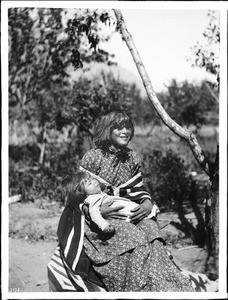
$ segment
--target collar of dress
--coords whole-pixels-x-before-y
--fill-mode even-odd
[[[111,154],[119,155],[124,154],[126,154],[129,150],[130,149],[126,147],[120,148],[116,148],[115,146],[111,145],[108,149]]]

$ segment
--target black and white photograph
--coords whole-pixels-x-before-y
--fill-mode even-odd
[[[2,121],[2,229],[1,233],[2,299],[226,299],[227,295],[227,69],[228,3],[224,1],[15,1],[2,1],[1,9]]]

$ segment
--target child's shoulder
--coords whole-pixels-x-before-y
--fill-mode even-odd
[[[104,194],[103,193],[99,193],[97,194],[87,195],[86,199],[84,201],[85,204],[90,204],[94,203],[94,202],[99,200],[103,198],[104,196]]]

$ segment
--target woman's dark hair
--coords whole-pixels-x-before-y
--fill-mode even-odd
[[[62,181],[62,188],[66,195],[69,196],[74,196],[76,200],[77,201],[81,203],[83,202],[86,197],[86,194],[84,188],[84,184],[85,180],[89,178],[90,175],[86,172],[80,171],[73,175],[69,175],[65,177]]]
[[[131,132],[130,140],[133,138],[134,134],[134,127],[131,118],[126,111],[119,109],[114,109],[100,115],[95,124],[93,141],[95,146],[100,147],[107,147],[111,145],[111,134],[114,129],[123,127],[124,126],[125,126],[132,131]]]

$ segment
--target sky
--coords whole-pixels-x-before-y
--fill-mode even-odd
[[[139,9],[135,10],[129,9],[124,9],[122,11],[128,30],[132,36],[137,49],[155,90],[163,89],[174,77],[178,81],[188,80],[192,82],[207,78],[214,81],[216,78],[207,73],[203,69],[197,68],[193,68],[187,58],[192,55],[191,48],[199,42],[204,43],[203,33],[208,24],[209,20],[206,9],[202,10],[169,10]],[[126,45],[122,40],[119,33],[115,33],[110,42],[106,45],[102,46],[116,55],[116,60],[120,66],[125,68],[133,73],[139,75],[132,57]]]

